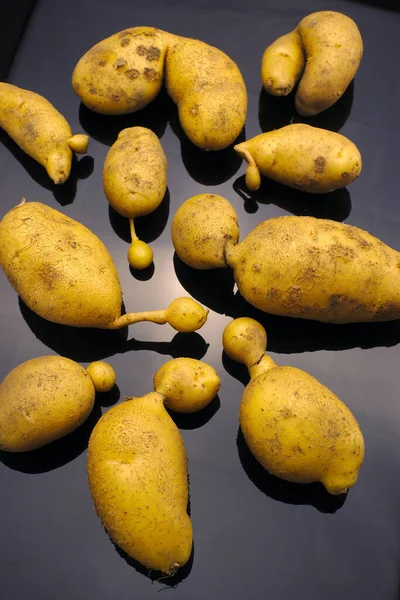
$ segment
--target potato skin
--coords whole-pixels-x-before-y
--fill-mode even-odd
[[[165,82],[168,93],[178,107],[180,122],[188,138],[199,148],[207,150],[220,150],[229,146],[236,140],[243,128],[247,112],[247,93],[245,84],[239,68],[225,53],[218,49],[198,40],[174,36],[174,42],[170,43],[166,57],[165,74]]]
[[[171,410],[183,413],[191,413],[199,411],[209,404],[217,394],[221,384],[220,378],[217,373],[212,367],[201,361],[190,358],[177,358],[166,362],[157,372],[154,377],[154,390],[165,397],[165,406]]]
[[[364,455],[364,440],[356,419],[345,405],[327,388],[306,372],[296,368],[286,366],[273,368],[251,380],[244,392],[240,407],[240,425],[247,444],[256,458],[267,471],[276,476],[286,480],[301,483],[320,481],[330,494],[340,494],[355,484]]]
[[[400,254],[366,232],[356,227],[338,222],[308,217],[283,216],[262,222],[236,247],[230,247],[227,252],[227,262],[234,270],[234,276],[240,292],[249,303],[261,310],[273,314],[336,323],[386,321],[400,318]]]
[[[330,11],[322,11],[308,15],[298,25],[297,30],[302,40],[306,56],[306,64],[304,72],[297,89],[295,101],[297,110],[301,115],[310,116],[316,115],[330,107],[341,97],[356,74],[363,55],[363,44],[361,35],[355,22],[347,16],[341,13]]]
[[[42,317],[52,322],[79,327],[106,327],[121,315],[122,294],[117,270],[107,249],[97,236],[80,223],[41,203],[29,202],[18,206],[8,212],[0,222],[0,263],[9,282],[29,308]]]
[[[230,203],[223,197],[212,194],[199,194],[189,199],[183,203],[175,214],[172,225],[172,241],[176,252],[180,259],[187,265],[197,269],[226,268],[225,248],[228,243],[237,244],[239,237],[239,230],[236,212]]]
[[[151,27],[136,27],[123,30],[101,41],[86,52],[76,64],[72,77],[72,85],[74,90],[88,108],[98,113],[109,115],[119,115],[134,112],[143,108],[157,96],[161,88],[164,64],[164,58],[167,47],[161,31]]]
[[[292,124],[276,130],[258,135],[247,141],[235,146],[235,150],[247,159],[247,152],[256,164],[261,174],[290,187],[310,193],[326,193],[342,188],[351,183],[359,176],[362,166],[362,161],[360,153],[354,143],[345,137],[337,133],[303,124]]]
[[[149,214],[156,209],[164,197],[167,185],[167,160],[161,145],[156,135],[149,129],[142,127],[133,127],[122,130],[119,134],[117,141],[111,146],[105,161],[103,171],[103,185],[106,196],[111,206],[120,214],[128,218],[133,218]]]
[[[87,467],[89,484],[96,510],[111,539],[130,556],[149,569],[158,569],[168,574],[172,574],[186,563],[190,556],[192,548],[192,528],[190,519],[187,513],[188,495],[187,462],[184,444],[178,429],[164,408],[162,396],[155,392],[139,398],[132,398],[115,406],[106,412],[95,426],[89,442]]]
[[[6,377],[0,385],[0,449],[12,452],[20,452],[37,449],[72,432],[86,420],[93,408],[95,396],[94,386],[88,373],[77,363],[69,359],[58,356],[44,356],[27,361],[14,368]]]
[[[277,96],[285,96],[289,94],[297,83],[303,72],[305,64],[305,57],[301,38],[297,31],[292,31],[287,34],[282,36],[266,48],[262,58],[261,71],[261,77],[264,89],[271,94]]]
[[[0,125],[19,146],[23,151],[45,167],[51,179],[57,184],[65,182],[70,174],[73,153],[68,141],[74,140],[74,137],[85,138],[85,145],[77,151],[86,152],[88,141],[87,136],[72,136],[71,128],[66,120],[47,99],[37,93],[6,83],[0,82]]]

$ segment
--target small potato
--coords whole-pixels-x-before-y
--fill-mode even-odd
[[[345,137],[337,133],[303,124],[292,124],[273,131],[262,134],[233,147],[249,164],[246,173],[246,183],[248,188],[252,190],[258,189],[261,183],[260,174],[299,190],[311,193],[327,193],[350,184],[359,176],[362,166],[361,156],[355,144]]]
[[[261,71],[261,77],[265,90],[271,94],[277,96],[285,96],[289,94],[297,83],[301,76],[305,65],[305,57],[301,39],[297,31],[293,31],[280,37],[265,50],[262,60]]]
[[[103,361],[96,361],[89,364],[86,370],[89,374],[92,380],[95,387],[96,392],[107,392],[111,390],[115,384],[116,380],[116,374],[112,366],[107,363]]]
[[[201,194],[191,198],[181,205],[174,217],[172,225],[172,242],[179,257],[186,265],[199,269],[226,268],[225,248],[228,243],[237,244],[239,237],[239,230],[236,212],[230,203],[223,197],[212,194]]]
[[[191,413],[199,411],[209,404],[217,394],[221,384],[220,378],[214,369],[201,361],[189,358],[179,358],[168,361],[157,372],[154,377],[154,390],[165,397],[165,406],[174,411],[184,413]]]
[[[72,86],[83,103],[90,109],[98,113],[109,115],[119,115],[133,112],[142,109],[156,97],[161,89],[165,55],[167,47],[161,31],[151,27],[136,27],[121,31],[103,40],[94,46],[84,54],[75,67],[72,77]]]
[[[247,107],[247,92],[243,78],[237,65],[222,51],[201,41],[174,36],[174,41],[170,44],[166,58],[165,83],[169,94],[178,107],[181,125],[189,139],[199,148],[207,150],[220,150],[229,146],[236,140],[243,128],[246,119]]]
[[[72,360],[58,356],[44,356],[27,361],[13,369],[0,384],[0,450],[19,452],[37,449],[74,431],[86,420],[93,408],[95,396],[95,388],[91,378],[85,369]]]
[[[19,146],[23,151],[45,167],[49,176],[55,184],[63,184],[70,175],[73,153],[85,153],[88,147],[89,139],[88,135],[78,134],[73,136],[69,124],[50,102],[40,95],[7,83],[0,82],[0,125]]]

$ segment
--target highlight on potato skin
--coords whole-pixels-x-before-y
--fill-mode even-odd
[[[202,327],[207,320],[208,310],[191,298],[183,297],[174,299],[166,309],[121,314],[122,302],[122,291],[117,270],[108,250],[98,237],[82,224],[43,204],[24,201],[8,212],[0,222],[0,263],[9,282],[29,308],[44,319],[60,324],[76,327],[94,327],[104,329],[118,329],[142,321],[147,321],[159,324],[168,323],[178,331],[192,332]]]
[[[280,367],[265,353],[267,336],[261,324],[250,318],[238,318],[228,323],[223,333],[223,348],[230,358],[247,366],[251,380],[244,390],[239,411],[240,426],[247,444],[256,459],[269,473],[286,480],[298,483],[321,482],[331,495],[343,494],[356,483],[364,455],[364,440],[357,421],[343,402],[326,387],[305,371],[289,366]]]
[[[135,27],[117,33],[98,43],[84,54],[75,67],[72,78],[73,88],[84,104],[90,109],[98,113],[113,115],[129,113],[142,109],[154,99],[160,91],[164,72],[167,91],[178,107],[180,122],[188,138],[201,149],[217,151],[228,147],[236,140],[243,128],[247,112],[247,93],[245,84],[238,66],[222,51],[199,40],[181,37],[152,27]]]
[[[248,162],[248,166],[246,170],[246,186],[253,191],[259,189],[261,182],[260,174],[292,188],[311,193],[327,193],[345,187],[357,179],[361,172],[362,166],[362,160],[359,150],[353,142],[341,134],[304,124],[299,124],[288,125],[279,129],[261,134],[234,146],[234,150]]]
[[[153,253],[149,245],[138,239],[135,228],[134,219],[138,217],[148,215],[158,207],[164,198],[167,187],[167,160],[159,140],[150,129],[142,127],[125,128],[120,132],[116,141],[111,147],[106,157],[103,168],[103,186],[106,197],[112,207],[121,215],[129,219],[131,236],[131,243],[128,253],[128,261],[131,267],[140,270],[149,267],[153,260]]]
[[[359,29],[354,21],[342,13],[331,11],[321,11],[310,14],[302,19],[294,31],[279,38],[265,50],[262,61],[261,74],[262,82],[266,91],[276,96],[289,94],[299,81],[295,99],[297,112],[305,116],[313,116],[327,109],[340,99],[355,76],[361,62],[363,53],[363,42]]]
[[[42,356],[27,361],[12,369],[0,385],[0,451],[21,452],[35,450],[67,435],[79,427],[87,418],[93,409],[96,391],[108,391],[111,377],[112,386],[115,382],[115,374],[111,366],[103,361],[99,361],[88,366],[87,370],[73,360],[59,356]]]
[[[179,358],[169,361],[158,370],[154,377],[154,391],[141,397],[130,397],[107,411],[96,424],[89,441],[87,468],[89,485],[96,511],[113,542],[133,558],[149,569],[160,570],[170,577],[186,564],[192,552],[193,538],[192,522],[187,512],[189,489],[186,451],[180,432],[165,408],[186,413],[198,411],[209,404],[219,389],[220,380],[213,368],[200,361],[187,358]]]
[[[173,219],[171,234],[176,254],[185,264],[198,269],[208,269],[228,266],[233,269],[234,279],[243,298],[261,311],[272,314],[335,323],[352,323],[396,320],[400,318],[400,253],[363,230],[348,224],[310,217],[284,216],[263,221],[238,243],[239,233],[236,213],[227,200],[219,196],[210,201],[210,195],[202,194],[189,199],[180,206]]]
[[[86,153],[89,142],[89,136],[82,134],[73,135],[70,126],[66,120],[47,99],[35,92],[23,89],[8,83],[0,82],[0,125],[23,151],[45,167],[48,174],[55,184],[63,184],[70,175],[73,153]]]

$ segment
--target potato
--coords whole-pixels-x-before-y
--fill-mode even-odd
[[[247,444],[254,456],[269,473],[289,481],[300,483],[321,482],[330,494],[337,495],[345,492],[356,483],[364,455],[364,440],[357,421],[344,403],[327,388],[306,372],[289,366],[279,367],[264,353],[266,349],[266,332],[258,322],[248,318],[239,318],[228,324],[223,333],[223,348],[231,358],[248,366],[251,379],[245,390],[241,401],[239,414],[240,426]],[[250,357],[254,354],[261,357],[254,364]]]
[[[214,369],[199,361],[185,358],[179,358],[167,362],[154,376],[154,392],[139,398],[131,398],[109,410],[97,423],[90,438],[88,453],[88,472],[89,484],[96,510],[112,540],[130,556],[148,568],[162,571],[171,576],[188,561],[192,550],[192,525],[187,513],[188,497],[188,481],[186,453],[180,433],[164,406],[186,413],[201,409],[212,400],[219,388],[220,380]]]
[[[246,119],[247,105],[247,92],[243,78],[236,64],[223,52],[198,40],[180,37],[151,27],[136,27],[116,34],[102,41],[87,52],[79,61],[75,68],[72,79],[74,90],[89,109],[105,114],[122,114],[139,110],[148,104],[159,93],[165,61],[165,82],[169,94],[178,107],[181,125],[186,134],[195,145],[204,150],[219,150],[231,146],[242,130]]]
[[[242,296],[251,304],[262,311],[273,314],[336,323],[386,321],[400,319],[400,254],[370,234],[356,227],[338,222],[310,217],[283,216],[262,222],[238,244],[225,235],[226,227],[225,215],[215,211],[209,202],[208,195],[196,196],[196,211],[193,210],[192,198],[185,202],[175,214],[172,225],[172,237],[175,249],[180,259],[188,265],[204,269],[222,265],[212,263],[215,253],[224,258],[226,265],[233,268],[235,281]],[[202,238],[207,239],[207,222],[213,239],[212,248],[200,243]],[[186,230],[185,225],[191,221],[191,228]],[[197,236],[197,223],[201,234]]]
[[[342,96],[357,72],[363,53],[363,44],[361,35],[355,22],[344,14],[331,11],[321,11],[310,14],[301,21],[295,30],[277,40],[265,50],[262,61],[262,82],[266,91],[275,95],[285,95],[291,91],[300,78],[296,94],[296,110],[303,115],[310,116],[318,114],[330,107]]]
[[[222,239],[225,243],[229,242],[236,244],[239,238],[238,222],[236,213],[232,205],[223,197],[213,194],[200,194],[189,199],[179,208],[174,217],[172,228],[172,241],[177,254],[185,264],[197,269],[207,269],[219,267],[226,267],[226,261],[224,253],[224,244],[220,244]]]
[[[220,150],[232,145],[242,130],[246,119],[247,107],[247,93],[243,78],[237,65],[222,51],[198,40],[174,36],[174,41],[169,46],[166,59],[165,81],[167,90],[173,101],[177,104],[180,122],[184,131],[193,144],[204,150]]]
[[[299,190],[311,193],[326,193],[342,188],[351,183],[359,176],[362,166],[361,155],[354,143],[345,137],[337,133],[303,124],[292,124],[273,131],[261,134],[233,147],[249,164],[246,173],[246,185],[251,190],[257,190],[261,184],[260,174]]]
[[[112,145],[107,155],[103,169],[103,185],[105,194],[111,206],[120,214],[130,220],[131,235],[132,241],[128,254],[129,264],[134,268],[143,269],[148,267],[153,259],[151,248],[137,237],[134,225],[134,218],[146,215],[154,211],[159,205],[164,197],[167,186],[167,160],[157,136],[149,129],[142,127],[132,127],[121,131],[116,142]]]
[[[183,441],[178,429],[164,408],[162,396],[155,392],[139,398],[132,398],[113,407],[104,414],[95,426],[89,441],[87,466],[89,485],[96,511],[113,542],[131,557],[150,569],[157,569],[171,576],[188,561],[192,548],[192,525],[187,513],[188,493],[187,461]]]
[[[26,361],[15,368],[6,376],[0,386],[0,450],[11,452],[20,452],[37,449],[74,431],[86,420],[93,408],[95,397],[95,391],[100,391],[96,377],[93,381],[89,373],[90,364],[87,371],[77,363],[67,358],[56,356],[43,356]],[[106,369],[111,367],[107,363],[99,362],[99,368]]]
[[[191,413],[196,412],[209,404],[217,394],[221,384],[220,378],[214,369],[210,366],[198,360],[189,358],[179,358],[168,361],[157,372],[154,377],[154,390],[166,397],[165,406],[170,409],[178,412],[187,413]]]
[[[62,184],[67,180],[70,174],[73,152],[83,153],[87,151],[89,140],[88,135],[78,134],[73,136],[69,124],[50,102],[40,95],[7,83],[0,82],[0,125],[22,150],[46,168],[48,174],[55,184]]]
[[[142,109],[156,97],[161,89],[165,55],[167,48],[162,32],[152,27],[136,27],[121,31],[103,40],[94,46],[83,55],[75,67],[72,77],[72,84],[73,88],[85,106],[98,113],[109,115],[119,115],[133,112]]]
[[[78,327],[94,327],[106,329],[117,329],[141,321],[150,321],[160,324],[169,323],[179,331],[195,331],[205,323],[208,312],[190,298],[178,298],[166,309],[121,315],[122,292],[117,271],[107,248],[91,231],[76,221],[41,203],[23,203],[8,212],[0,223],[0,263],[10,283],[30,309],[45,319],[56,323]]]
[[[90,363],[86,369],[94,384],[95,388],[97,392],[108,392],[112,389],[115,384],[116,380],[116,374],[112,366],[105,362],[101,361],[95,361]]]
[[[261,75],[263,85],[266,91],[275,96],[285,96],[289,94],[297,83],[303,72],[305,64],[305,57],[301,38],[297,31],[293,31],[280,37],[267,48],[262,56]]]

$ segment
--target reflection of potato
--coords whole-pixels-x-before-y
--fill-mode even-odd
[[[169,94],[178,107],[181,125],[189,139],[199,148],[207,150],[220,150],[232,144],[240,133],[245,123],[247,107],[247,92],[242,76],[236,64],[223,52],[198,40],[180,37],[151,27],[137,27],[117,33],[94,46],[78,62],[73,73],[72,82],[75,91],[88,108],[103,114],[124,114],[141,109],[154,99],[161,87],[165,60],[166,86]]]
[[[256,190],[261,186],[260,174],[299,190],[311,193],[325,193],[345,187],[354,181],[360,175],[362,164],[361,156],[355,144],[345,137],[337,133],[303,124],[292,124],[273,131],[261,134],[234,147],[236,151],[248,161],[249,165],[246,172],[246,183],[249,189]]]
[[[70,174],[73,152],[83,153],[87,151],[89,140],[88,135],[78,134],[73,136],[69,124],[50,102],[40,95],[28,90],[22,89],[10,84],[0,82],[0,125],[20,147],[26,153],[46,168],[49,177],[57,184],[62,184],[67,180]]]
[[[343,94],[356,74],[363,55],[363,42],[357,26],[352,19],[341,13],[330,11],[321,11],[309,15],[302,20],[294,31],[278,39],[266,49],[262,62],[262,81],[266,91],[275,95],[287,95],[300,79],[296,95],[296,108],[300,114],[309,116],[317,114],[332,106]]]

